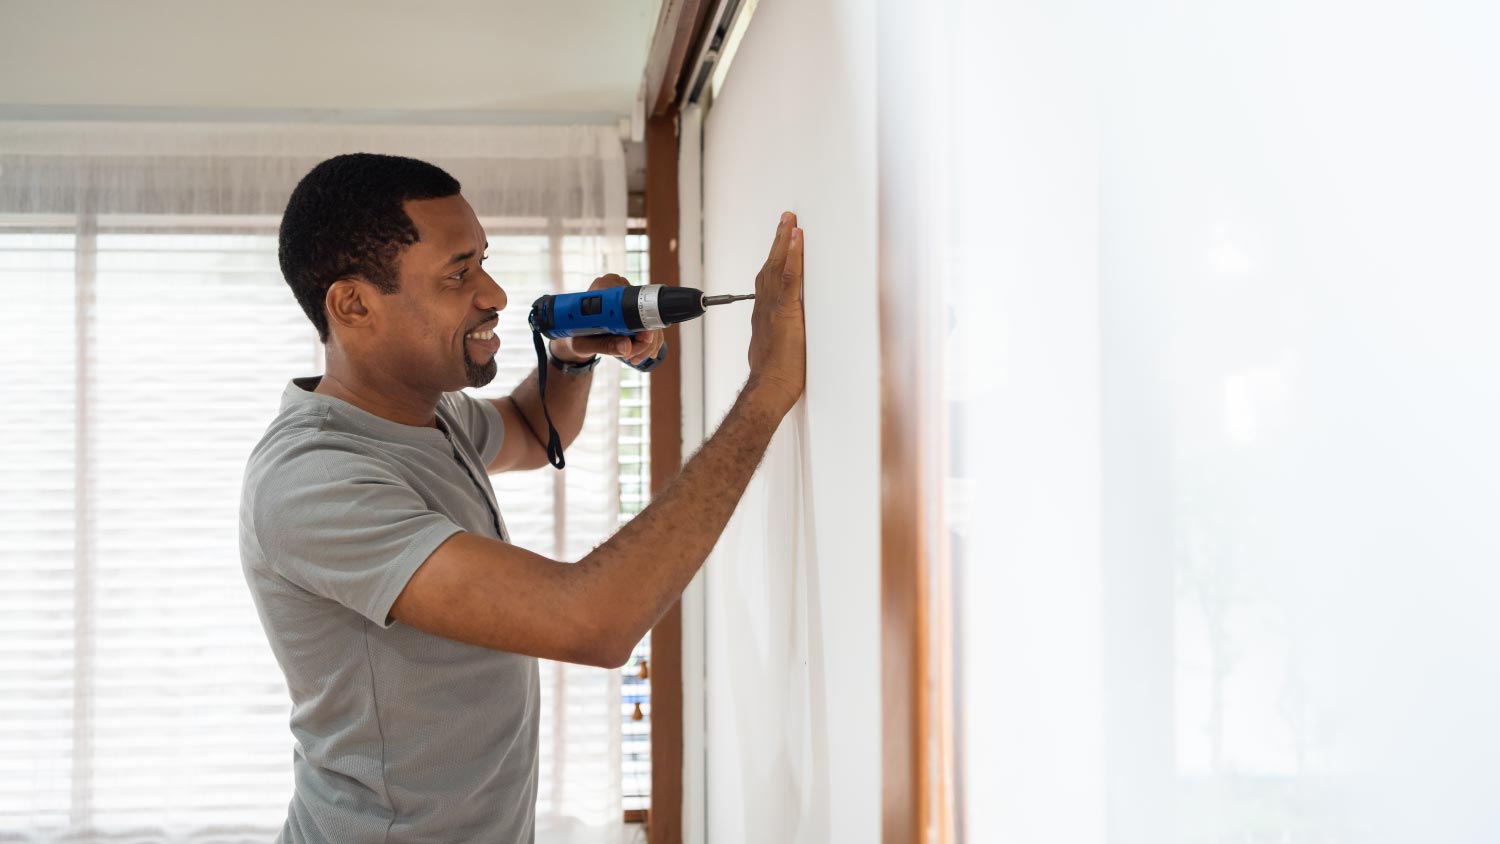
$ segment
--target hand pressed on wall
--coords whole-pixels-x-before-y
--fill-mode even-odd
[[[783,413],[794,405],[804,389],[806,350],[803,297],[804,237],[793,212],[785,212],[782,216],[767,260],[756,276],[756,297],[752,320],[752,336],[749,349],[750,376],[747,386],[766,390],[783,402]]]

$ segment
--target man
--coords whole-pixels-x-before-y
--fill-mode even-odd
[[[718,539],[779,422],[804,389],[803,241],[793,214],[783,214],[767,261],[757,276],[748,382],[719,428],[652,504],[582,560],[565,564],[511,544],[486,473],[546,466],[545,426],[535,370],[505,399],[481,402],[461,389],[486,385],[496,374],[494,328],[507,295],[482,267],[486,236],[454,179],[432,164],[399,157],[355,153],[321,162],[297,184],[282,220],[279,253],[283,275],[327,347],[325,375],[292,379],[283,392],[281,410],[249,457],[241,502],[241,552],[245,577],[291,694],[295,788],[281,842],[512,842],[533,840],[538,763],[538,657],[612,668],[625,664],[633,647],[680,594]],[[658,331],[627,338],[608,336],[551,341],[547,403],[565,445],[581,430],[595,355],[609,354],[634,362],[654,357],[662,342]],[[627,282],[609,274],[593,282],[596,289]]]

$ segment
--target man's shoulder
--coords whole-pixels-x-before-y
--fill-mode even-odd
[[[304,408],[279,414],[270,424],[250,453],[247,463],[247,477],[254,471],[292,462],[307,462],[307,457],[323,450],[339,447],[341,438],[338,432],[327,430],[324,425],[324,416],[315,409]]]
[[[242,547],[251,546],[257,550],[241,561],[250,567],[263,561],[263,555],[274,550],[263,545],[268,536],[295,535],[317,529],[348,506],[368,484],[379,484],[381,489],[410,486],[405,474],[382,450],[350,433],[320,427],[315,420],[289,420],[285,426],[274,425],[249,456],[244,474],[239,507]]]
[[[389,454],[359,436],[326,426],[324,415],[313,408],[279,415],[252,450],[247,460],[242,483],[242,496],[246,504],[254,505],[258,499],[284,491],[342,481],[354,482],[371,475],[394,476],[399,474],[391,464]]]

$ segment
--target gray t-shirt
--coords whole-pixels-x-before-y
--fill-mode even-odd
[[[269,642],[290,687],[295,788],[280,843],[333,842],[340,844],[533,840],[538,769],[539,685],[537,659],[448,640],[393,621],[387,613],[412,574],[441,543],[460,530],[509,541],[485,467],[497,454],[505,431],[496,407],[462,392],[445,393],[435,410],[441,429],[399,424],[313,391],[321,376],[291,379],[283,394],[280,412],[248,457],[239,512],[242,567]]]

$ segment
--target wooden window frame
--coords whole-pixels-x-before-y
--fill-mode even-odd
[[[707,14],[716,6],[714,0],[664,0],[648,55],[644,78],[646,171],[645,214],[651,280],[653,284],[680,285],[681,271],[677,247],[680,227],[678,192],[678,126],[684,65],[699,48]],[[651,702],[651,791],[649,808],[635,819],[645,821],[649,844],[681,844],[683,832],[683,726],[682,613],[679,599],[652,629],[652,658],[649,678]],[[682,379],[680,355],[671,355],[653,371],[650,383],[651,495],[659,494],[682,467]],[[678,349],[682,348],[678,326],[667,328],[667,343]]]
[[[651,706],[651,793],[645,819],[649,844],[681,844],[683,728],[682,665],[682,619],[680,598],[653,627],[649,679]],[[676,121],[672,118],[652,118],[646,128],[647,177],[645,189],[647,250],[652,284],[679,285],[680,269],[676,248],[678,234],[677,157]],[[658,495],[682,468],[681,355],[670,355],[653,370],[649,383],[651,496]],[[678,327],[666,328],[666,340],[670,348],[681,349]]]

